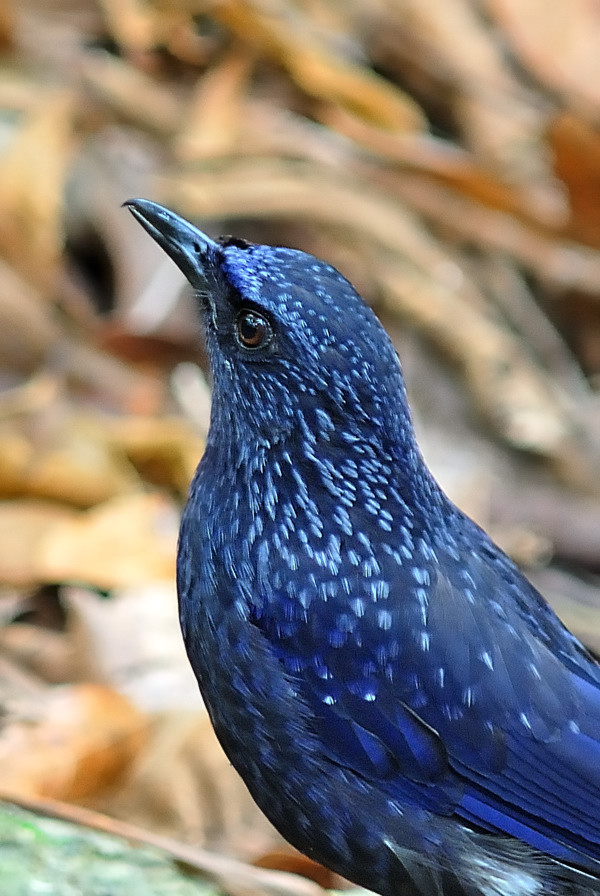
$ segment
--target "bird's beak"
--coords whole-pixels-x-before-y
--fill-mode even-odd
[[[128,199],[124,204],[142,226],[182,271],[195,289],[202,290],[207,286],[206,273],[213,267],[215,254],[220,248],[217,243],[187,221],[161,205],[145,199]]]

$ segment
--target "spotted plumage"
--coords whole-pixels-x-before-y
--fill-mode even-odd
[[[182,269],[194,287],[204,323],[214,385],[210,431],[182,521],[178,561],[180,617],[187,650],[219,739],[261,808],[291,843],[354,881],[387,896],[415,893],[430,896],[579,896],[600,891],[600,669],[511,562],[443,493],[425,466],[415,441],[400,366],[383,328],[352,287],[334,268],[301,252],[234,241],[215,242],[171,212],[143,199],[128,203],[132,213]]]

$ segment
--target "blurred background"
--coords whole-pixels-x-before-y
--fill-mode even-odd
[[[572,629],[595,651],[600,645],[600,8],[587,0],[305,0],[0,0],[0,795],[84,805],[163,834],[248,860],[289,867],[282,845],[252,804],[216,744],[180,644],[173,579],[178,520],[206,432],[210,401],[205,357],[191,298],[179,272],[125,211],[121,202],[140,195],[169,206],[210,232],[305,249],[331,262],[349,277],[381,317],[401,354],[422,451],[447,492],[519,562]]]

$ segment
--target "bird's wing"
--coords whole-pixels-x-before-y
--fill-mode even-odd
[[[600,678],[597,666],[551,612],[545,602],[494,546],[490,545],[487,556],[474,552],[466,564],[473,586],[461,589],[462,576],[452,576],[452,565],[446,563],[432,585],[428,623],[432,655],[450,671],[449,696],[444,700],[440,687],[430,692],[434,710],[424,713],[446,746],[449,766],[465,787],[454,812],[475,825],[513,835],[561,860],[590,865],[600,861]],[[495,756],[480,749],[496,737],[498,746]],[[428,662],[422,657],[423,674],[427,676]]]
[[[289,672],[297,677],[304,698],[313,708],[318,733],[333,761],[350,767],[388,795],[441,814],[453,814],[480,829],[513,835],[558,859],[598,871],[600,865],[600,670],[506,557],[474,529],[483,542],[468,554],[439,555],[415,574],[414,569],[383,568],[381,580],[394,583],[377,598],[372,579],[367,594],[336,595],[332,584],[329,600],[315,601],[310,613],[295,619],[289,601],[265,602],[259,623]]]

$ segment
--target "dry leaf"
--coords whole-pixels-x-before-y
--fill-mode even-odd
[[[106,688],[91,684],[56,686],[47,690],[23,709],[22,717],[10,720],[0,730],[0,786],[4,792],[53,798],[66,801],[76,801],[113,786],[138,753],[145,741],[147,721],[124,697]]]
[[[13,48],[15,28],[15,21],[16,17],[15,12],[14,0],[0,0],[0,48],[4,51]]]
[[[441,282],[435,283],[408,263],[381,265],[378,275],[387,307],[409,317],[463,365],[471,389],[484,412],[507,440],[518,447],[552,456],[558,456],[575,427],[564,404],[549,386],[547,378],[525,357],[516,339],[491,316],[475,308],[462,297],[459,291],[445,288]]]
[[[239,148],[239,136],[244,126],[245,117],[243,109],[243,102],[255,56],[246,49],[236,45],[219,65],[212,68],[200,78],[182,120],[182,128],[175,140],[175,151],[181,160],[215,157],[228,154]]]
[[[242,41],[250,44],[281,64],[300,88],[316,98],[347,107],[356,114],[388,130],[411,131],[424,129],[425,119],[417,104],[399,89],[367,68],[355,64],[340,53],[333,39],[326,41],[312,24],[309,18],[302,15],[299,9],[283,2],[273,2],[267,6],[255,0],[225,0],[211,9],[215,17],[234,31]]]
[[[573,238],[600,249],[600,135],[596,129],[580,118],[566,112],[554,119],[549,130],[548,139],[553,152],[555,171],[565,185],[569,195],[570,208],[569,235]]]
[[[106,426],[106,434],[110,443],[116,451],[123,453],[144,476],[146,480],[178,491],[183,495],[187,495],[192,477],[204,450],[204,441],[198,434],[196,429],[180,418],[127,417],[114,419]]]
[[[23,276],[46,294],[54,288],[63,244],[62,217],[63,190],[74,142],[73,121],[74,96],[70,90],[53,90],[43,89],[35,107],[25,114],[7,150],[0,157],[0,248]]]
[[[257,867],[289,872],[300,875],[314,881],[325,890],[344,890],[347,883],[343,878],[313,860],[289,847],[286,851],[282,850],[265,854],[253,863]]]
[[[217,740],[207,713],[178,711],[161,713],[153,717],[145,749],[141,751],[116,792],[90,801],[93,807],[146,828],[247,859],[251,859],[281,844],[281,839],[252,800],[244,784],[229,762]]]
[[[31,374],[47,359],[51,351],[57,344],[62,334],[59,326],[53,318],[50,310],[36,291],[10,267],[0,260],[0,368],[16,371],[21,374]]]
[[[0,501],[0,582],[17,586],[26,587],[48,580],[40,579],[39,559],[41,548],[49,532],[55,527],[60,527],[66,523],[74,524],[77,517],[76,512],[52,503],[29,501]]]
[[[13,623],[0,629],[0,648],[4,655],[42,680],[52,684],[65,683],[74,680],[76,673],[72,647],[69,637],[63,632],[24,623]]]
[[[476,245],[484,251],[494,250],[505,253],[545,283],[549,283],[561,291],[573,288],[595,295],[600,281],[600,252],[554,235],[520,220],[516,217],[471,201],[459,192],[418,177],[400,175],[393,181],[393,191],[398,197],[402,196],[424,219],[432,221],[460,240],[461,244]],[[390,186],[390,178],[386,176],[380,179]]]
[[[128,697],[137,707],[148,712],[178,709],[201,709],[202,704],[196,680],[186,656],[179,624],[177,598],[174,581],[135,585],[123,591],[115,590],[108,600],[84,589],[68,588],[62,590],[61,601],[67,612],[67,628],[71,638],[73,657],[79,679],[109,685]]]
[[[154,18],[151,12],[151,7],[139,0],[101,0],[101,5],[107,20],[108,27],[115,40],[126,50],[133,51],[147,51],[152,48],[154,41]]]
[[[561,93],[572,105],[581,107],[587,114],[597,118],[600,108],[600,19],[596,5],[588,0],[553,0],[552,4],[544,0],[486,0],[485,4],[491,16],[498,22],[522,61],[548,89]]]
[[[73,414],[60,398],[27,418],[27,426],[19,427],[14,423],[11,429],[6,421],[0,432],[0,493],[9,496],[30,496],[36,498],[54,500],[84,508],[96,505],[118,495],[139,489],[140,484],[134,470],[127,462],[125,456],[110,448],[101,421],[90,416]]]
[[[448,185],[460,190],[461,194],[487,206],[509,212],[524,220],[533,220],[547,227],[561,226],[565,222],[566,214],[564,207],[560,213],[555,202],[538,202],[533,206],[529,197],[520,187],[501,180],[477,161],[474,155],[458,146],[427,134],[390,134],[361,120],[341,109],[325,111],[319,118],[325,123],[374,155],[404,170],[429,175],[433,181]]]
[[[501,39],[487,24],[469,0],[447,0],[443,3],[424,3],[419,0],[393,0],[372,24],[369,40],[370,55],[384,70],[393,72],[402,84],[408,83],[427,108],[436,110],[446,126],[460,131],[459,142],[469,147],[477,162],[495,172],[504,180],[519,189],[525,202],[534,208],[534,214],[558,222],[565,216],[564,198],[552,175],[550,158],[544,147],[544,136],[550,105],[520,82],[507,60]]]
[[[175,573],[175,560],[178,525],[178,514],[172,503],[165,497],[157,494],[133,494],[116,498],[58,524],[45,532],[45,536],[39,545],[36,563],[38,580],[53,582],[81,582],[103,589],[126,587],[142,582],[173,580]]]
[[[164,135],[173,134],[178,128],[183,109],[180,99],[169,89],[160,85],[150,77],[126,62],[106,55],[95,54],[87,56],[81,63],[84,77],[88,86],[102,101],[119,114],[142,127]]]

